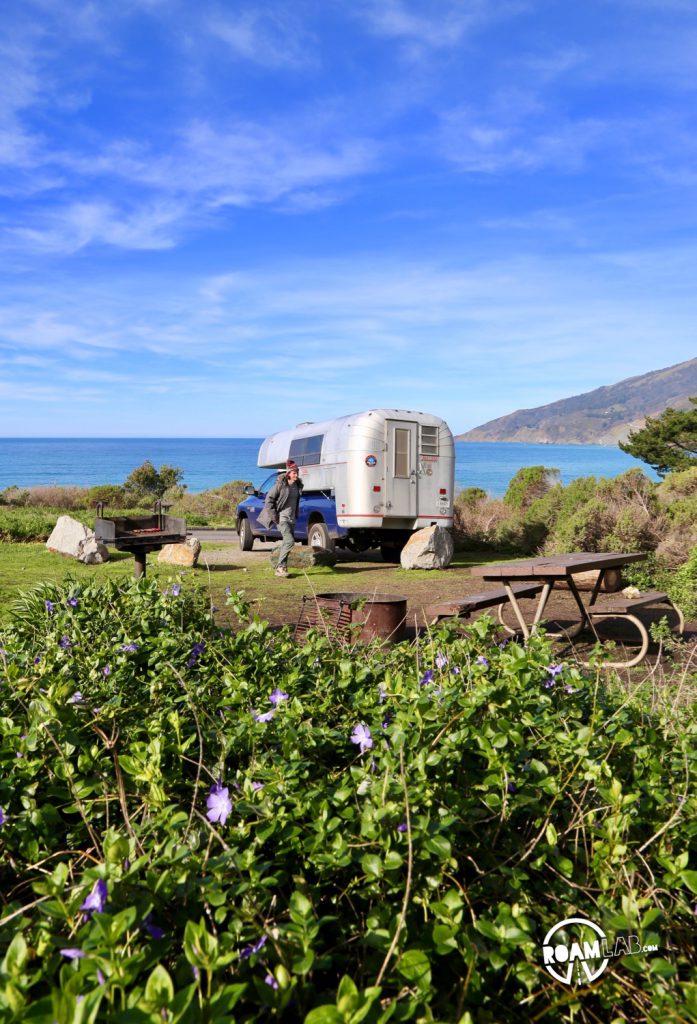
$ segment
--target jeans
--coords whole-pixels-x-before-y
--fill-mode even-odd
[[[282,512],[278,523],[279,529],[282,536],[282,543],[278,558],[278,567],[287,567],[287,562],[288,556],[294,545],[294,537],[293,533],[294,521],[288,517],[284,517]]]

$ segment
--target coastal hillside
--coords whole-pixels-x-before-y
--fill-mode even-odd
[[[647,416],[655,417],[669,406],[678,409],[688,408],[689,397],[697,395],[697,357],[670,367],[623,380],[618,383],[532,409],[523,409],[493,420],[457,436],[456,440],[467,441],[613,445],[627,438],[629,432],[642,426]]]

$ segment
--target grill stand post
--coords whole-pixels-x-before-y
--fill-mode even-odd
[[[134,578],[138,579],[141,578],[145,578],[146,574],[146,553],[143,549],[139,551],[134,551]]]

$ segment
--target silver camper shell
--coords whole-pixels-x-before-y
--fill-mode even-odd
[[[305,492],[322,492],[335,498],[338,525],[353,530],[391,530],[410,532],[431,525],[452,526],[455,453],[452,433],[444,420],[432,414],[408,410],[373,409],[329,420],[299,424],[296,428],[276,433],[265,439],[259,450],[258,463],[259,467],[284,469],[289,458],[298,464]]]

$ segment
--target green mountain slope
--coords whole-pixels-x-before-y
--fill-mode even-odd
[[[488,422],[460,435],[455,439],[466,441],[506,441],[510,442],[609,445],[625,439],[630,431],[642,427],[646,416],[657,416],[668,406],[678,409],[688,408],[688,397],[697,395],[697,357],[670,367],[627,379],[615,384],[536,408],[520,410]]]

